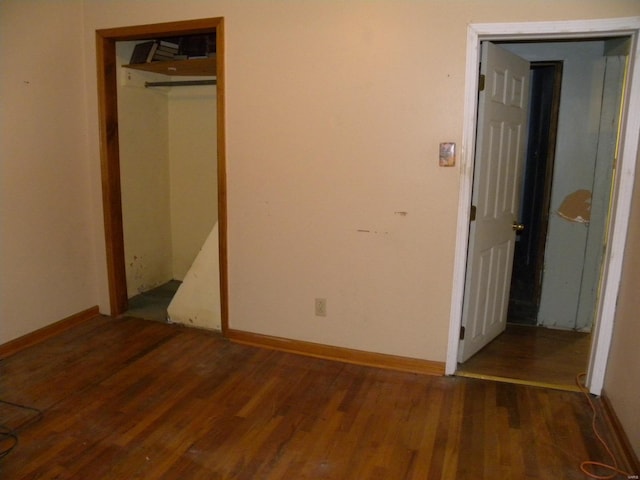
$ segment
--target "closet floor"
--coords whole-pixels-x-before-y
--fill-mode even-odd
[[[167,309],[181,282],[176,280],[172,280],[164,284],[130,298],[128,302],[128,309],[125,313],[126,316],[143,319],[159,321],[166,323],[168,319],[167,313]]]

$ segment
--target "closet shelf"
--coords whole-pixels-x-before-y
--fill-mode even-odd
[[[161,61],[146,63],[122,65],[123,67],[133,69],[147,71],[172,76],[216,76],[216,56],[213,57],[181,60],[165,61]]]

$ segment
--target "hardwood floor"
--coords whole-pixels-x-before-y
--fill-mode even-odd
[[[465,363],[459,365],[458,374],[486,378],[508,379],[576,391],[578,390],[575,381],[577,375],[586,371],[591,341],[590,334],[571,331],[556,330],[538,327],[507,324],[506,331],[499,336]]]
[[[585,479],[578,466],[585,459],[609,461],[591,432],[591,413],[582,394],[466,378],[426,376],[339,363],[231,343],[214,334],[156,322],[127,318],[97,317],[0,361],[0,399],[41,408],[43,417],[26,424],[35,414],[9,405],[0,405],[0,422],[19,430],[19,443],[0,463],[0,478],[5,479],[358,479]]]

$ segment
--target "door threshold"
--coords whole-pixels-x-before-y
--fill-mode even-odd
[[[545,382],[519,379],[513,378],[490,375],[469,372],[461,370],[456,370],[455,376],[468,378],[472,378],[498,382],[515,384],[520,385],[532,386],[563,391],[579,392],[581,391],[576,384],[557,384]]]

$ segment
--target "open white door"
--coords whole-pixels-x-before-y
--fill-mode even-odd
[[[489,42],[482,42],[481,73],[484,77],[484,86],[479,95],[478,108],[476,156],[472,200],[476,218],[470,222],[469,240],[462,319],[463,332],[458,351],[458,362],[464,362],[505,329],[515,241],[521,195],[522,175],[527,133],[527,112],[529,96],[529,62]]]

